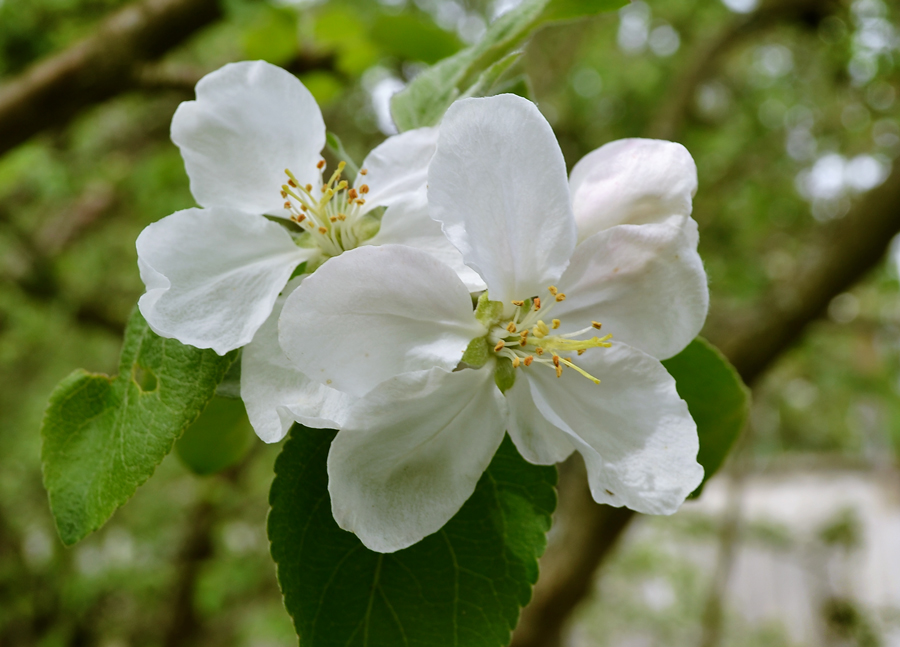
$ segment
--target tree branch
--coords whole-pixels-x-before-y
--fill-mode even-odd
[[[144,0],[117,12],[103,22],[94,34],[56,55],[35,64],[21,75],[0,87],[0,155],[46,128],[64,125],[84,108],[104,101],[135,87],[138,70],[147,62],[154,60],[175,47],[201,28],[217,20],[221,15],[218,0]]]

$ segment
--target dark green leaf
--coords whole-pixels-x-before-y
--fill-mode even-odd
[[[507,644],[521,607],[527,603],[538,574],[537,559],[543,551],[555,503],[556,468],[531,465],[520,457],[507,436],[469,501],[443,529],[408,549],[384,555],[367,550],[353,534],[340,530],[333,519],[327,487],[326,458],[335,432],[295,426],[276,463],[276,475],[270,495],[269,536],[287,609],[293,617],[301,647],[397,647],[440,647],[444,646],[497,647]]]
[[[572,19],[616,9],[627,4],[627,0],[524,0],[515,8],[502,15],[491,24],[480,42],[438,63],[420,74],[403,90],[394,96],[391,103],[392,116],[400,131],[437,124],[450,104],[461,96],[466,95],[469,88],[476,83],[483,72],[518,48],[533,32],[551,22]]]
[[[62,381],[52,393],[42,426],[42,456],[44,483],[60,536],[65,544],[70,545],[102,526],[115,510],[133,495],[137,487],[147,480],[181,434],[200,415],[234,359],[234,353],[221,357],[211,350],[200,350],[153,334],[136,308],[127,325],[118,376],[113,378],[78,370]]]
[[[175,444],[176,453],[183,463],[196,474],[205,475],[219,472],[239,462],[250,448],[254,435],[242,401],[238,399],[230,399],[215,397],[208,405],[201,415],[184,433]]]
[[[440,28],[434,22],[423,17],[407,13],[394,15],[379,14],[370,31],[370,38],[387,54],[403,60],[421,61],[430,65],[455,53],[462,48],[463,44],[456,35]]]
[[[687,402],[689,410],[697,425],[700,442],[698,461],[705,469],[704,480],[692,496],[699,495],[705,483],[721,466],[745,424],[749,413],[750,392],[728,360],[713,346],[703,338],[698,337],[679,354],[663,362],[668,371],[675,379],[679,395]]]

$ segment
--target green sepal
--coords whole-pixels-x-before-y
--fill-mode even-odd
[[[703,338],[698,337],[679,354],[662,363],[675,380],[678,393],[687,403],[689,411],[697,426],[700,445],[697,461],[704,467],[704,480],[690,497],[699,496],[706,482],[718,471],[745,425],[749,415],[750,393],[737,372],[720,351]]]
[[[487,328],[494,326],[501,320],[503,313],[503,303],[496,301],[490,301],[486,291],[479,296],[475,311],[475,318]]]
[[[516,369],[513,367],[512,360],[507,357],[498,358],[495,366],[494,375],[495,383],[503,394],[513,387],[516,377]]]
[[[346,164],[342,175],[345,180],[352,185],[358,175],[360,168],[345,149],[339,137],[330,131],[326,131],[326,146],[338,159]]]
[[[462,362],[476,369],[483,367],[489,361],[491,354],[491,345],[486,335],[472,340],[467,347],[462,357]]]
[[[211,399],[237,354],[217,355],[213,350],[203,350],[156,336],[135,307],[126,328],[118,375],[114,377],[78,370],[63,380],[51,394],[41,431],[43,442],[41,455],[44,485],[49,497],[51,510],[63,543],[70,546],[103,525],[116,509],[128,500],[171,450],[175,441],[198,417]]]

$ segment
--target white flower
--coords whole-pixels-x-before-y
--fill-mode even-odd
[[[369,154],[353,187],[341,179],[342,165],[333,172],[325,170],[320,153],[325,143],[325,124],[313,97],[294,75],[261,61],[229,64],[203,78],[197,85],[197,100],[182,103],[172,121],[172,139],[181,149],[194,197],[203,208],[180,211],[147,227],[137,239],[140,272],[148,290],[138,302],[141,312],[155,333],[222,354],[249,343],[270,314],[278,296],[296,268],[306,261],[308,271],[325,259],[362,244],[404,243],[425,249],[459,269],[473,288],[480,288],[480,279],[463,265],[457,252],[441,234],[439,225],[428,218],[425,195],[426,170],[435,147],[436,129],[418,129],[388,139]],[[379,227],[376,208],[387,207]]]
[[[430,213],[488,287],[474,311],[470,293],[453,270],[419,250],[393,245],[355,250],[327,262],[287,299],[279,324],[279,341],[294,365],[313,379],[352,396],[328,458],[329,486],[335,520],[374,550],[391,553],[440,529],[470,496],[507,430],[522,455],[533,463],[552,464],[579,450],[587,464],[592,495],[597,501],[649,513],[672,513],[702,480],[696,427],[660,360],[677,354],[699,333],[709,304],[706,277],[697,251],[697,226],[689,216],[697,171],[684,148],[665,142],[629,141],[612,144],[587,156],[573,171],[571,200],[563,158],[549,125],[530,102],[512,95],[458,101],[446,114],[428,174]]]

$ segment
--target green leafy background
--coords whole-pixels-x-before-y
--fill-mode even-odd
[[[147,92],[138,89],[81,114],[73,123],[50,130],[0,159],[0,645],[293,645],[297,639],[281,600],[264,530],[274,462],[281,448],[253,442],[246,456],[216,475],[199,477],[183,462],[184,450],[173,451],[106,525],[70,549],[63,548],[50,513],[40,463],[42,422],[50,391],[77,368],[116,375],[123,331],[142,287],[135,266],[134,241],[143,226],[192,203],[180,156],[167,137],[174,107],[193,95],[190,89]],[[722,339],[730,321],[753,308],[767,308],[756,300],[771,286],[790,300],[792,278],[806,260],[806,247],[828,219],[859,203],[860,194],[848,190],[826,205],[813,205],[797,192],[795,179],[827,152],[893,161],[900,152],[900,82],[892,55],[878,54],[871,76],[857,82],[847,68],[858,56],[864,19],[897,29],[900,21],[891,3],[852,1],[779,18],[744,36],[700,81],[672,138],[685,143],[698,163],[700,180],[694,214],[700,225],[700,249],[711,280],[712,314],[705,335]],[[294,67],[322,105],[327,123],[357,160],[385,136],[371,98],[384,80],[411,81],[425,66],[468,45],[490,21],[499,3],[478,0],[399,2],[332,0],[295,10],[258,1],[227,0],[226,17],[166,57],[164,65],[205,72],[231,60],[258,57]],[[900,444],[900,285],[893,267],[885,263],[831,307],[820,322],[754,387],[754,440],[747,448],[751,469],[803,474],[812,466],[840,466],[849,470],[893,469]],[[553,125],[569,165],[611,139],[643,135],[674,110],[674,88],[702,55],[711,37],[747,18],[716,0],[673,0],[643,4],[593,19],[550,25],[535,37],[499,80],[532,95]],[[659,548],[674,539],[707,551],[715,544],[717,518],[698,517],[689,509],[670,518],[643,521],[645,536],[614,555],[607,565],[597,605],[586,604],[575,626],[587,645],[614,645],[638,632],[653,644],[696,645],[710,584],[708,577],[687,560],[674,560]],[[0,83],[87,33],[123,0],[4,0],[0,5]],[[724,619],[722,645],[790,646],[785,628],[749,626],[733,608]],[[668,582],[680,593],[675,606],[660,610],[644,601],[646,582]],[[752,541],[779,550],[791,543],[783,528],[748,528]],[[621,36],[626,14],[646,28],[646,38],[629,41]],[[876,616],[860,612],[851,633]]]

